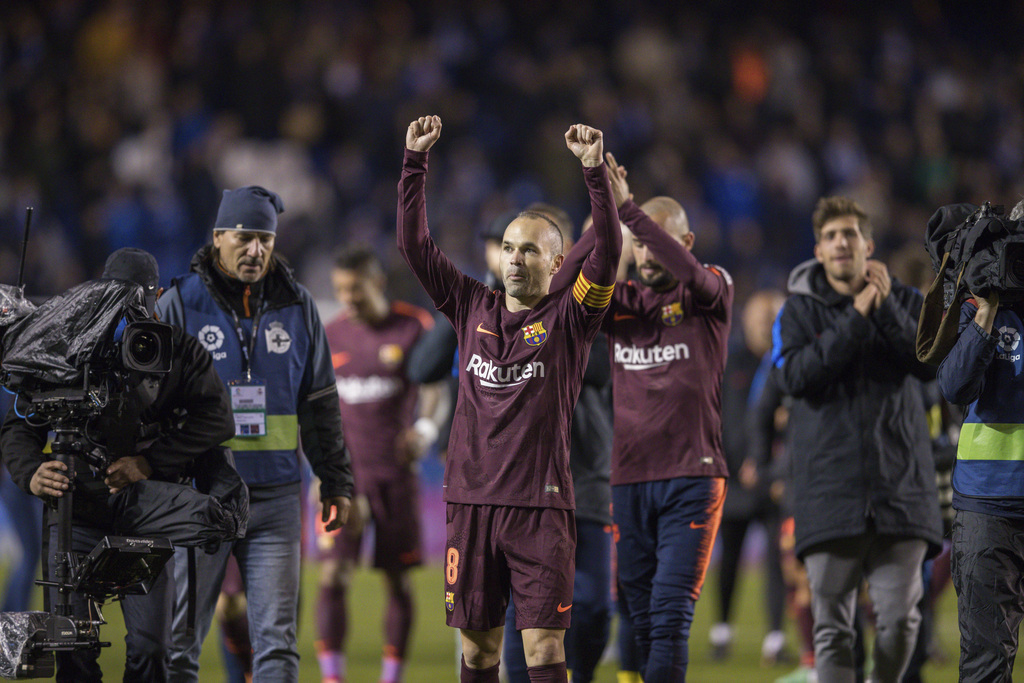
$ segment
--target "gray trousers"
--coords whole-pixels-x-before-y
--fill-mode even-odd
[[[913,653],[921,619],[917,605],[923,594],[922,565],[927,549],[926,541],[904,537],[884,536],[871,532],[857,536],[829,541],[813,546],[804,557],[812,594],[815,659],[819,683],[855,683],[855,637],[854,620],[858,591],[863,580],[867,582],[876,617],[876,639],[873,652],[874,670],[870,680],[882,683],[898,683]]]

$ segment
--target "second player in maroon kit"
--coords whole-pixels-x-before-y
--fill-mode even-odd
[[[654,198],[639,208],[630,198],[624,171],[609,153],[608,164],[620,220],[633,232],[633,249],[640,282],[618,283],[603,327],[608,336],[612,370],[614,430],[611,477],[614,519],[618,529],[618,573],[634,626],[640,652],[643,680],[649,683],[684,680],[688,656],[688,637],[695,603],[700,594],[720,520],[727,472],[721,441],[721,383],[725,363],[734,289],[730,276],[721,268],[701,265],[690,252],[694,240],[681,205],[667,197]],[[551,288],[565,287],[594,242],[587,232],[570,253]]]
[[[453,323],[459,341],[459,388],[445,470],[445,499],[448,504],[448,546],[445,564],[445,594],[448,624],[461,629],[464,652],[461,681],[496,683],[504,618],[509,592],[513,593],[531,682],[566,681],[563,639],[571,608],[575,550],[574,497],[568,459],[570,422],[592,342],[611,296],[621,245],[621,234],[601,154],[601,132],[578,124],[565,133],[568,147],[581,159],[594,213],[595,246],[571,288],[549,295],[550,279],[562,264],[561,235],[548,217],[526,211],[510,223],[503,236],[501,262],[506,293],[490,291],[483,284],[461,273],[432,241],[426,223],[424,190],[428,150],[440,135],[440,119],[425,116],[410,124],[399,196],[398,247],[439,310]]]
[[[345,595],[354,565],[359,559],[363,525],[371,520],[374,528],[373,566],[383,572],[388,594],[384,619],[384,642],[381,679],[382,683],[400,682],[413,620],[413,597],[407,571],[420,564],[419,483],[414,464],[437,435],[438,400],[443,394],[434,387],[411,384],[406,375],[406,357],[421,335],[434,324],[430,315],[421,308],[399,301],[389,301],[385,293],[385,277],[382,265],[370,250],[356,247],[337,253],[331,277],[337,299],[346,309],[325,326],[340,399],[341,416],[349,441],[357,497],[348,528],[330,535],[321,534],[318,540],[322,554],[320,607],[317,611],[318,653],[323,681],[344,681],[346,664],[342,648],[349,623]]]

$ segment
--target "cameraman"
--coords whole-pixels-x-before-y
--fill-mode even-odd
[[[1020,578],[1024,568],[1024,544],[1020,541],[1024,522],[1024,488],[1021,477],[1024,467],[1020,436],[1024,415],[1024,346],[1020,345],[1024,322],[1024,304],[1016,302],[1000,304],[1000,292],[992,291],[986,298],[976,295],[961,305],[958,340],[939,367],[937,376],[941,392],[949,402],[968,406],[959,440],[953,478],[952,576],[958,597],[958,613],[961,638],[959,672],[961,681],[1010,681],[1018,645],[1018,628],[1024,616],[1024,590]],[[1011,211],[1009,220],[1024,219],[1024,200]]]
[[[147,478],[178,482],[196,457],[226,440],[234,431],[228,395],[213,366],[210,354],[192,337],[174,327],[171,371],[165,375],[149,375],[123,404],[113,401],[90,428],[90,437],[105,446],[113,462],[102,474],[80,460],[75,473],[72,550],[88,554],[112,528],[113,519],[108,504],[110,496],[132,483]],[[124,681],[164,681],[168,678],[167,657],[171,620],[173,563],[168,563],[147,595],[127,596],[121,602],[127,633]],[[65,465],[46,456],[47,426],[32,427],[11,408],[0,434],[0,453],[14,480],[22,489],[49,501],[62,496],[70,488]],[[155,257],[140,249],[126,248],[114,252],[107,260],[102,277],[132,281],[144,287],[147,309],[152,314],[158,292],[158,269]],[[57,681],[102,681],[97,649],[57,653]],[[158,423],[167,425],[147,447],[137,448],[142,427]],[[76,618],[90,618],[87,599],[72,593],[72,603]],[[50,526],[50,549],[56,548],[56,526]],[[54,578],[54,567],[50,566],[50,579]]]

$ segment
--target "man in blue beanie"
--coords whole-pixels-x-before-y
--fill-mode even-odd
[[[198,658],[211,621],[230,553],[237,559],[247,593],[254,680],[298,681],[296,634],[300,547],[300,471],[297,455],[300,432],[302,449],[321,482],[323,517],[329,531],[341,527],[347,520],[353,483],[349,455],[343,436],[336,383],[324,329],[309,291],[297,282],[290,268],[273,254],[278,216],[284,209],[280,196],[262,187],[250,186],[224,192],[213,231],[213,242],[195,253],[189,273],[176,279],[156,305],[160,319],[182,326],[206,347],[230,393],[235,422],[235,437],[225,443],[234,450],[237,468],[250,489],[250,520],[246,537],[212,555],[195,553],[192,571],[182,550],[176,563],[177,600],[171,651],[171,670],[174,681],[198,680]],[[189,576],[203,578],[190,584]]]

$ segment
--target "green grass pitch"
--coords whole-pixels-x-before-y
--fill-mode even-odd
[[[766,628],[759,574],[754,567],[744,573],[735,604],[734,643],[732,657],[726,662],[710,661],[707,633],[713,618],[715,601],[715,569],[713,565],[703,596],[698,604],[690,642],[689,682],[770,683],[794,668],[788,665],[765,668],[760,665],[760,643]],[[417,594],[416,622],[406,672],[406,683],[434,683],[457,680],[454,655],[454,632],[445,626],[441,566],[428,566],[416,570],[413,576]],[[348,645],[349,683],[376,683],[379,673],[381,646],[382,585],[380,577],[363,568],[357,572],[350,594],[350,624]],[[313,620],[316,597],[317,567],[306,564],[303,574],[303,600],[299,630],[300,664],[300,681],[316,683],[320,678],[313,643],[315,638]],[[958,641],[954,593],[951,586],[945,590],[940,603],[938,626],[940,640],[950,659],[943,665],[928,664],[923,677],[930,683],[955,682]],[[108,681],[121,680],[124,656],[124,629],[119,608],[108,604],[104,615],[111,622],[102,629],[102,637],[114,644],[102,653],[101,662]],[[219,683],[225,679],[215,630],[206,641],[201,660],[201,682]],[[595,679],[597,683],[615,683],[616,662],[605,662],[600,668]],[[795,635],[790,627],[790,645],[796,645]],[[1018,665],[1014,673],[1022,677],[1024,666]]]

